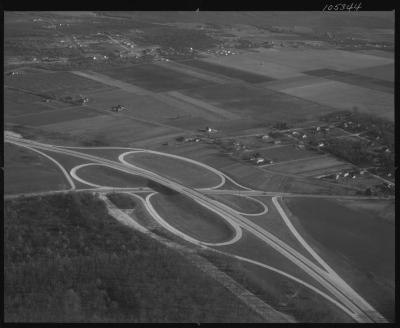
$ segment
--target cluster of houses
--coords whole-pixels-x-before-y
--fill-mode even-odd
[[[199,142],[202,140],[198,137],[187,137],[189,138],[185,138],[184,141],[185,142]]]
[[[7,75],[8,76],[14,77],[20,75],[24,74],[23,73],[19,71],[10,71],[12,72],[8,72]]]
[[[368,172],[367,171],[366,169],[354,169],[352,170],[348,170],[342,171],[335,173],[321,176],[318,178],[325,178],[338,180],[342,178],[349,179],[356,179],[358,175],[363,175]]]
[[[249,160],[253,162],[257,165],[268,164],[272,164],[273,162],[272,160],[261,157],[259,153],[255,153],[250,156]]]

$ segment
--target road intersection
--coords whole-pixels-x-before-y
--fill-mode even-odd
[[[105,192],[118,190],[131,193],[144,192],[148,193],[144,198],[140,197],[149,214],[163,227],[169,231],[194,244],[204,247],[216,247],[234,243],[242,237],[242,229],[260,239],[305,272],[328,291],[330,295],[314,286],[312,289],[341,308],[357,322],[386,322],[386,319],[344,281],[306,242],[296,230],[280,205],[277,197],[328,197],[324,195],[305,195],[286,193],[265,192],[260,190],[254,190],[241,185],[225,174],[205,164],[179,156],[143,149],[131,149],[120,154],[117,161],[112,160],[97,156],[87,154],[79,148],[56,146],[7,135],[4,141],[36,151],[50,159],[59,167],[69,182],[72,191],[76,190],[75,184],[71,178],[95,188],[90,190],[98,192]],[[157,212],[151,204],[151,198],[155,193],[149,188],[114,188],[100,185],[85,181],[77,175],[77,170],[82,167],[90,165],[103,165],[122,172],[141,176],[171,189],[189,198],[218,215],[229,223],[235,232],[231,240],[213,244],[194,239],[167,223]],[[317,261],[318,265],[295,249],[278,238],[272,233],[261,227],[248,218],[247,214],[239,212],[224,204],[209,197],[208,195],[225,194],[244,196],[271,196],[273,203],[290,231],[313,258]],[[124,159],[127,155],[138,151],[152,153],[177,158],[203,167],[220,176],[221,181],[218,185],[208,188],[197,189],[191,188],[141,167],[136,166]],[[59,153],[90,161],[90,164],[84,164],[72,168],[69,174],[60,163],[42,151]],[[223,186],[227,179],[237,186],[240,190],[226,190],[216,189]],[[267,264],[232,255],[241,260],[271,269]],[[282,274],[281,270],[274,268],[275,272]],[[351,198],[370,198],[372,197],[355,197]],[[329,197],[346,197],[332,195]],[[284,272],[284,276],[291,276]],[[119,147],[110,147],[116,149]]]

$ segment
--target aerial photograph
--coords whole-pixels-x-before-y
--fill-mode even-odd
[[[341,10],[286,11],[4,11],[3,144],[4,218],[3,222],[4,322],[103,323],[395,323],[395,131],[394,88],[395,11],[362,11],[354,4]]]

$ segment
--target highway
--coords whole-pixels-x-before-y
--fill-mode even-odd
[[[6,136],[5,141],[21,146],[59,153],[72,156],[83,159],[118,170],[128,173],[142,176],[178,192],[190,198],[206,208],[214,212],[227,221],[234,228],[236,233],[234,239],[236,242],[241,236],[241,229],[245,230],[257,237],[268,245],[273,248],[313,278],[334,296],[341,304],[347,308],[356,322],[386,322],[386,319],[380,314],[366,301],[358,294],[326,264],[323,260],[312,251],[302,238],[299,240],[303,245],[318,262],[318,265],[278,238],[270,232],[262,228],[228,206],[223,204],[208,197],[205,193],[216,193],[218,190],[197,190],[188,187],[145,169],[133,165],[124,160],[125,153],[120,155],[119,162],[88,154],[59,146],[55,146],[10,136]],[[254,190],[241,186],[247,189],[236,192],[247,196],[260,195],[260,191]],[[165,225],[165,221],[161,219],[151,210],[151,206],[147,205],[151,215],[161,224]],[[146,197],[146,203],[150,205],[151,194]],[[284,194],[274,193],[270,193],[271,196],[281,196]],[[279,210],[279,204],[274,203],[282,217],[282,211]],[[176,231],[172,231],[169,227],[165,227],[172,232],[177,233]],[[199,241],[192,240],[191,242],[198,243]],[[208,245],[201,241],[200,244]],[[294,233],[298,240],[298,234]],[[153,152],[148,150],[142,150],[144,151]],[[177,230],[173,226],[173,230]]]

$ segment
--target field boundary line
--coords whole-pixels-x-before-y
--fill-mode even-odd
[[[269,164],[267,164],[259,166],[261,168],[269,166],[271,166],[283,164],[306,160],[320,158],[326,158],[331,156],[328,154],[324,154],[326,155],[321,155],[313,156],[297,159],[280,162]]]

